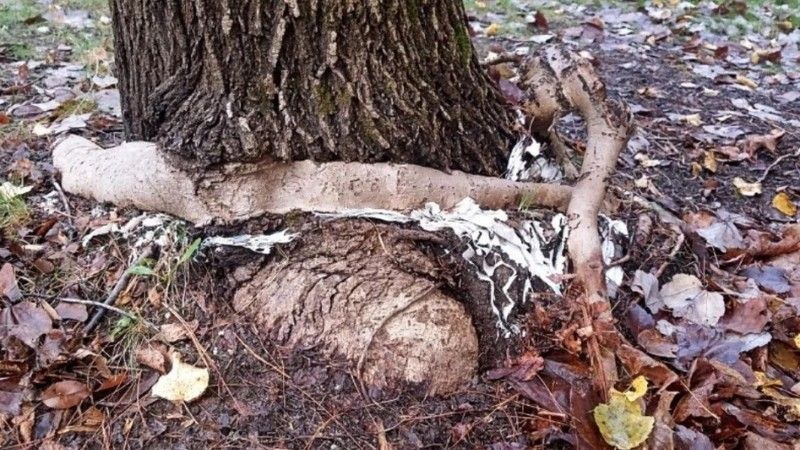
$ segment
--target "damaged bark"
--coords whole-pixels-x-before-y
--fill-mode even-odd
[[[232,162],[313,160],[410,163],[434,168],[497,176],[504,170],[513,137],[510,128],[514,117],[476,60],[468,34],[461,0],[380,1],[326,0],[240,0],[142,1],[112,0],[117,73],[128,139],[157,141],[169,152],[206,166]]]

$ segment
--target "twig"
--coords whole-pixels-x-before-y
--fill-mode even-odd
[[[51,181],[59,195],[65,210],[65,211],[70,227],[74,229],[74,223],[72,217],[73,217],[71,208],[68,200],[62,188],[55,178],[56,177],[51,177]]]
[[[800,148],[794,152],[795,153],[782,155],[775,159],[764,171],[761,177],[756,181],[759,183],[764,181],[767,177],[771,170],[781,162],[786,159],[790,157],[796,157],[800,156]]]
[[[522,59],[522,57],[518,55],[514,54],[507,53],[498,56],[489,60],[484,61],[480,63],[481,66],[486,67],[499,64],[511,62],[515,63],[519,63]]]
[[[58,301],[61,302],[77,304],[82,304],[106,309],[135,320],[140,320],[149,327],[155,330],[159,329],[152,323],[143,318],[137,316],[119,308],[111,305],[95,301],[72,298],[59,298]]]
[[[117,282],[111,292],[102,304],[110,307],[116,300],[126,286],[132,274],[129,270],[126,270]],[[94,329],[102,318],[107,308],[100,308],[94,315],[85,328],[85,333],[88,334]],[[142,263],[144,259],[149,258],[154,253],[154,246],[148,246],[134,263],[132,267],[134,267]]]

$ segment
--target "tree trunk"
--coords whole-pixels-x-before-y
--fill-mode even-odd
[[[318,161],[398,162],[495,176],[503,172],[512,140],[510,129],[514,117],[477,62],[466,27],[461,0],[367,1],[341,0],[112,0],[117,71],[128,138],[158,141],[165,150],[208,166],[231,162],[314,160]]]

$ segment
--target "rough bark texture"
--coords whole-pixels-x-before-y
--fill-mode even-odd
[[[465,24],[462,0],[188,0],[184,1],[112,0],[117,68],[126,127],[131,139],[159,140],[166,150],[208,165],[236,161],[312,159],[318,161],[403,162],[495,176],[503,171],[510,146],[512,117],[502,99],[478,65]]]
[[[428,393],[444,393],[463,386],[474,374],[477,367],[478,341],[469,316],[460,303],[439,289],[440,268],[395,227],[378,225],[365,221],[339,221],[324,225],[320,231],[304,234],[302,244],[285,260],[267,265],[234,295],[234,308],[250,317],[279,343],[296,347],[321,346],[326,352],[342,355],[351,361],[358,375],[371,387],[393,387],[399,381],[424,384]]]

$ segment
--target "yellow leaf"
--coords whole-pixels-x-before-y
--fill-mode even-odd
[[[628,390],[623,393],[629,401],[633,402],[641,398],[645,395],[647,391],[648,385],[647,379],[643,376],[639,376],[632,381],[630,386]]]
[[[771,387],[764,387],[762,392],[773,399],[779,404],[788,408],[790,416],[796,419],[800,417],[800,398],[792,397],[783,394]]]
[[[633,380],[629,389],[623,393],[611,388],[609,402],[597,406],[593,413],[595,421],[601,434],[606,442],[616,448],[625,450],[634,448],[642,444],[648,437],[652,431],[655,421],[654,417],[643,415],[642,407],[638,401],[646,393],[648,384],[646,379],[641,376]]]
[[[794,343],[796,348],[800,349],[800,333],[794,337]]]
[[[762,193],[762,186],[760,182],[749,183],[740,177],[735,177],[733,180],[733,184],[741,195],[751,197]]]
[[[160,377],[158,381],[152,386],[152,395],[175,402],[189,402],[201,396],[208,386],[209,380],[209,374],[208,369],[195,367],[182,362],[178,353],[172,353],[172,367],[170,372]]]
[[[715,155],[714,151],[709,151],[705,153],[703,165],[706,169],[715,174],[718,168],[718,164]]]
[[[500,28],[499,24],[495,23],[491,23],[485,30],[486,37],[487,36],[493,36],[497,35],[500,29]]]
[[[782,386],[782,382],[778,379],[769,378],[769,377],[766,373],[759,371],[754,371],[755,382],[753,383],[754,387],[763,387]]]
[[[681,117],[682,120],[688,124],[694,126],[699,126],[703,123],[700,115],[698,114],[693,114],[689,115],[685,115]]]
[[[773,197],[772,202],[772,206],[779,211],[785,215],[790,217],[794,217],[797,213],[797,207],[788,194],[784,192],[780,192]]]
[[[737,75],[735,79],[736,83],[741,85],[752,89],[756,89],[759,85],[754,81],[742,75]]]

